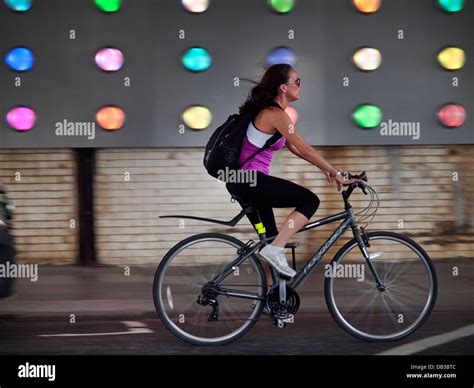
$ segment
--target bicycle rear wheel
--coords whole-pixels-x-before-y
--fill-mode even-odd
[[[378,288],[373,275],[354,238],[338,251],[331,263],[331,267],[326,267],[325,292],[326,302],[330,312],[337,323],[348,333],[362,340],[376,342],[395,341],[410,335],[427,319],[435,303],[437,292],[437,280],[434,267],[428,255],[417,243],[405,236],[389,232],[372,232],[367,234],[370,244],[367,249],[374,267],[384,287]]]
[[[266,293],[266,288],[264,272],[256,256],[251,256],[238,267],[233,267],[231,273],[217,286],[222,289],[249,294],[256,299],[247,299],[239,297],[229,297],[216,293],[214,287],[210,292],[209,283],[240,255],[236,252],[246,245],[234,237],[221,234],[207,233],[189,237],[176,245],[166,254],[156,272],[153,289],[155,307],[164,325],[177,337],[192,344],[203,345],[220,345],[232,342],[244,335],[257,321],[263,309]]]

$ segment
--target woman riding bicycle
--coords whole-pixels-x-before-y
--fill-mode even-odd
[[[291,238],[315,213],[320,203],[318,196],[304,187],[290,181],[269,175],[269,169],[272,159],[272,153],[283,148],[285,144],[292,153],[318,167],[325,175],[328,182],[335,182],[339,191],[342,186],[361,181],[356,179],[344,179],[345,171],[337,169],[309,144],[295,127],[285,110],[292,102],[298,100],[301,88],[301,81],[296,70],[287,64],[277,64],[269,67],[258,84],[250,92],[239,113],[251,112],[254,118],[248,127],[238,162],[242,163],[278,131],[283,135],[281,139],[243,164],[241,170],[255,170],[257,175],[256,184],[242,183],[227,183],[226,187],[230,194],[235,195],[240,204],[244,203],[252,205],[256,209],[265,228],[267,237],[277,236],[272,243],[265,246],[259,253],[263,259],[273,266],[279,272],[288,277],[294,277],[295,272],[289,265],[283,248]],[[273,208],[290,208],[295,207],[285,220],[279,232],[276,226]],[[258,221],[257,214],[249,214],[248,217],[254,226]],[[272,279],[266,267],[267,279]]]

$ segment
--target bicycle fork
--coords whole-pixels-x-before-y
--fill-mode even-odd
[[[374,277],[376,284],[377,289],[380,291],[385,291],[385,286],[382,282],[372,262],[372,256],[368,253],[367,249],[368,243],[368,239],[364,231],[362,234],[358,226],[355,223],[351,225],[354,237],[358,244],[360,250],[368,265],[371,272]]]

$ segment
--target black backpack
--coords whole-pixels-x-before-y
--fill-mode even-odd
[[[206,146],[203,162],[206,169],[211,176],[218,178],[219,171],[232,170],[237,170],[249,160],[275,143],[283,137],[280,132],[275,133],[272,137],[268,139],[264,146],[256,151],[243,162],[239,164],[239,158],[248,126],[255,117],[257,113],[246,113],[244,114],[236,114],[230,115],[226,121],[213,132]],[[281,108],[277,103],[271,102],[269,105]]]

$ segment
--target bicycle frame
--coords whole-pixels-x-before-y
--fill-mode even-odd
[[[316,221],[305,224],[297,233],[299,233],[331,223],[341,220],[343,221],[326,241],[307,262],[303,268],[295,275],[291,287],[296,290],[303,281],[320,261],[324,255],[334,244],[347,229],[351,227],[355,238],[362,253],[368,264],[377,284],[381,284],[379,277],[374,268],[358,227],[352,207],[348,205],[345,211]],[[253,246],[248,248],[245,253],[228,265],[223,272],[215,277],[210,283],[217,286],[239,266],[258,250],[268,243],[274,240],[275,237],[267,238],[263,236],[260,241]],[[246,299],[265,300],[267,297],[259,297],[258,295],[241,291],[219,288],[219,293],[226,296],[237,297]],[[272,274],[275,284],[280,283],[277,278],[275,269],[271,268]]]
[[[306,224],[296,233],[299,233],[337,221],[342,220],[342,222],[325,242],[314,254],[294,277],[291,287],[296,290],[303,281],[320,261],[324,255],[345,232],[350,227],[361,252],[366,261],[371,272],[374,277],[377,287],[383,287],[382,283],[370,258],[356,220],[352,206],[349,202],[349,198],[355,188],[359,187],[366,194],[363,183],[353,183],[342,194],[345,206],[345,211]],[[255,225],[259,235],[260,241],[252,246],[246,245],[238,250],[239,256],[225,268],[223,272],[210,281],[209,283],[216,287],[215,292],[225,296],[256,300],[265,300],[266,296],[261,297],[256,294],[242,291],[226,289],[219,287],[220,283],[245,261],[265,245],[274,240],[276,236],[269,238],[265,237],[265,231],[261,222]],[[255,211],[250,205],[244,205],[242,211],[230,221],[223,221],[200,217],[182,215],[176,215],[160,216],[160,218],[184,218],[216,223],[228,226],[235,226],[247,213]],[[280,280],[275,269],[270,266],[270,269],[274,285],[280,285],[280,299],[285,299],[286,292],[284,280]],[[360,176],[365,176],[365,171]]]

